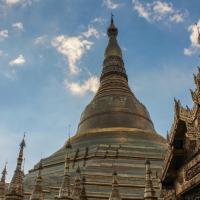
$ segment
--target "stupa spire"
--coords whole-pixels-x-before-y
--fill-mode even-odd
[[[70,140],[70,136],[67,142],[65,147],[66,149],[65,164],[64,175],[62,183],[60,188],[58,198],[56,199],[71,199],[71,195],[70,178],[69,168],[70,166],[70,152],[72,148],[71,142]]]
[[[22,200],[24,195],[23,186],[23,177],[24,175],[22,167],[23,160],[23,156],[25,145],[25,133],[24,136],[20,144],[20,148],[19,153],[17,160],[17,165],[13,176],[9,186],[8,191],[6,195],[6,200],[10,200],[13,199],[18,200]]]
[[[113,14],[111,14],[111,17],[110,24],[107,30],[107,34],[109,39],[107,47],[105,51],[104,56],[103,71],[101,76],[101,80],[108,75],[113,74],[117,74],[121,75],[127,79],[127,76],[125,70],[122,56],[122,52],[117,40],[118,30],[115,25],[114,22]]]
[[[7,163],[6,161],[4,168],[2,172],[1,181],[1,183],[5,183],[6,179],[7,169]]]
[[[118,30],[115,25],[113,15],[111,15],[110,25],[107,30],[108,40],[108,44],[105,51],[104,56],[103,67],[100,79],[100,85],[98,90],[95,96],[88,106],[87,105],[85,109],[81,116],[81,117],[77,132],[77,135],[81,135],[86,134],[97,129],[106,128],[117,128],[121,127],[130,128],[136,128],[144,130],[151,131],[155,132],[152,121],[146,108],[135,96],[131,90],[128,84],[128,79],[124,65],[121,48],[120,47],[117,40]]]
[[[81,191],[80,200],[87,200],[87,196],[85,186],[86,179],[85,181],[85,176],[83,176],[82,179],[82,186]]]
[[[114,169],[113,173],[112,188],[111,194],[110,195],[109,200],[121,200],[121,196],[118,188],[117,173]]]
[[[5,198],[6,188],[6,176],[7,172],[6,165],[8,163],[6,163],[4,168],[2,172],[2,176],[0,182],[0,199],[4,199]]]
[[[150,161],[148,160],[147,159],[145,163],[146,173],[145,183],[144,196],[144,200],[157,200],[157,197],[155,196],[155,192],[153,187],[151,175],[152,174],[150,166]]]
[[[75,200],[80,200],[81,198],[81,189],[82,191],[81,186],[82,182],[81,177],[81,173],[80,168],[78,165],[76,172],[75,180],[74,182],[74,186],[72,194],[72,199]]]
[[[44,198],[44,196],[42,186],[42,168],[43,168],[42,164],[42,160],[40,160],[38,170],[38,174],[37,176],[35,185],[31,196],[30,195],[30,200],[43,200]]]

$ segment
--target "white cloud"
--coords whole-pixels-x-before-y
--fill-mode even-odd
[[[112,10],[117,9],[121,7],[122,7],[123,4],[119,3],[115,3],[111,0],[104,0],[103,3],[103,5],[107,7],[107,8]]]
[[[177,23],[183,22],[185,17],[183,13],[177,13],[171,16],[170,17],[170,21]]]
[[[12,7],[10,6],[21,5],[23,6],[30,5],[32,4],[32,1],[30,0],[4,0],[4,1],[6,5]]]
[[[196,49],[191,47],[189,48],[184,48],[184,55],[190,56],[196,52]]]
[[[19,31],[23,31],[24,29],[23,23],[21,22],[15,22],[17,23],[13,23],[12,26],[14,28]]]
[[[94,37],[98,38],[103,34],[99,32],[98,32],[96,28],[89,26],[88,25],[88,30],[87,31],[82,33],[82,35],[86,37],[87,38],[94,36]]]
[[[92,22],[93,23],[98,23],[103,24],[105,21],[106,20],[102,17],[97,17],[93,19]]]
[[[86,52],[87,51],[90,49],[93,44],[94,43],[86,39],[84,39],[80,36],[75,36],[69,37],[64,35],[60,35],[52,40],[51,44],[55,47],[58,52],[60,53],[67,59],[69,67],[69,70],[71,74],[77,74],[79,71],[79,69],[76,64]]]
[[[34,44],[39,45],[43,45],[47,43],[48,42],[48,38],[47,35],[44,35],[37,37],[34,42]]]
[[[9,65],[13,66],[16,65],[21,65],[25,64],[26,61],[23,55],[21,54],[16,58],[14,59],[9,62]]]
[[[190,45],[189,47],[184,49],[184,54],[188,56],[190,56],[194,54],[198,51],[199,48],[200,50],[200,45],[198,40],[199,34],[197,26],[198,28],[199,26],[199,32],[200,30],[200,18],[198,22],[196,27],[196,25],[190,25],[188,29],[188,30],[190,33]]]
[[[3,40],[8,37],[8,30],[0,30],[0,40]]]
[[[145,8],[145,6],[137,0],[133,0],[134,8],[137,12],[138,12],[139,16],[144,18],[148,21],[150,21],[150,14],[147,8]]]
[[[152,2],[153,3],[143,3],[139,0],[132,0],[134,10],[138,13],[139,16],[145,19],[150,22],[162,21],[167,22],[179,23],[184,21],[184,20],[187,15],[187,13],[188,12],[175,9],[172,3],[169,3],[162,1],[157,0]]]
[[[164,14],[168,13],[172,13],[173,11],[173,7],[171,3],[168,3],[159,1],[155,1],[153,4],[153,10],[157,13]]]
[[[89,79],[86,80],[82,83],[72,82],[68,82],[66,79],[64,83],[66,88],[67,89],[72,93],[72,94],[82,96],[87,92],[91,92],[94,93],[98,90],[99,84],[99,80],[97,76],[90,76]]]

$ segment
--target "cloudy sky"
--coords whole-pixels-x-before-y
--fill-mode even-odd
[[[27,144],[25,152],[25,171],[31,168],[42,156],[46,157],[62,146],[68,135],[68,125],[71,125],[71,136],[75,133],[81,112],[93,96],[98,87],[98,79],[101,71],[104,51],[107,43],[106,29],[109,23],[111,11],[115,16],[115,23],[120,31],[118,39],[123,52],[124,60],[129,79],[130,86],[138,98],[147,106],[157,131],[164,136],[170,128],[173,118],[173,97],[180,99],[183,105],[192,105],[189,88],[194,88],[192,76],[197,71],[196,67],[200,62],[199,53],[199,46],[197,42],[197,30],[194,24],[200,24],[199,6],[200,8],[200,0],[181,0],[177,1],[157,0],[62,0],[0,0],[0,153],[0,170],[4,165],[5,161],[8,161],[9,177],[13,175],[19,143],[25,131]]]

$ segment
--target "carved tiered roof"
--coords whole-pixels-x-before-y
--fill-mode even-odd
[[[193,102],[193,107],[190,109],[188,106],[184,107],[181,104],[180,100],[176,100],[175,98],[175,109],[174,107],[175,113],[174,120],[170,133],[170,143],[173,141],[178,123],[179,121],[183,121],[186,124],[188,132],[187,134],[191,136],[193,135],[195,137],[200,137],[199,121],[200,95],[200,69],[198,66],[198,71],[197,75],[194,75],[194,79],[195,85],[196,87],[194,91],[190,90]],[[190,132],[191,130],[191,134]]]
[[[195,170],[195,161],[197,161],[197,157],[195,158],[199,153],[200,149],[200,88],[200,69],[199,67],[197,75],[194,75],[194,81],[196,87],[194,91],[190,90],[193,102],[193,107],[191,108],[182,106],[180,101],[175,99],[175,112],[174,121],[171,129],[169,134],[167,134],[168,150],[165,156],[163,170],[161,180],[164,187],[174,189],[176,182],[177,189],[176,187],[176,193],[180,193],[187,189],[187,187],[183,187],[184,183],[187,173],[185,170],[189,170],[188,174],[192,174],[189,166],[192,166]],[[196,184],[195,182],[197,179],[192,182]],[[182,173],[177,173],[179,171]],[[186,173],[186,175],[182,176]]]
[[[10,200],[13,199],[18,200],[22,200],[24,195],[23,186],[23,179],[24,175],[22,167],[23,159],[23,155],[25,144],[25,134],[20,144],[20,149],[17,161],[17,165],[13,176],[9,186],[8,191],[6,195],[6,200]]]

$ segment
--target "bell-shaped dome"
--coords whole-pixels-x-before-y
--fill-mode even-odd
[[[90,103],[85,109],[81,116],[80,122],[78,128],[77,134],[81,134],[86,133],[92,129],[105,128],[121,127],[130,128],[136,128],[154,132],[154,128],[148,112],[144,105],[140,102],[137,99],[130,89],[128,85],[128,80],[122,57],[122,53],[117,41],[117,37],[118,31],[113,22],[113,18],[111,18],[111,23],[107,31],[109,39],[108,45],[105,51],[105,58],[103,64],[103,68],[100,80],[100,86],[94,98]]]

